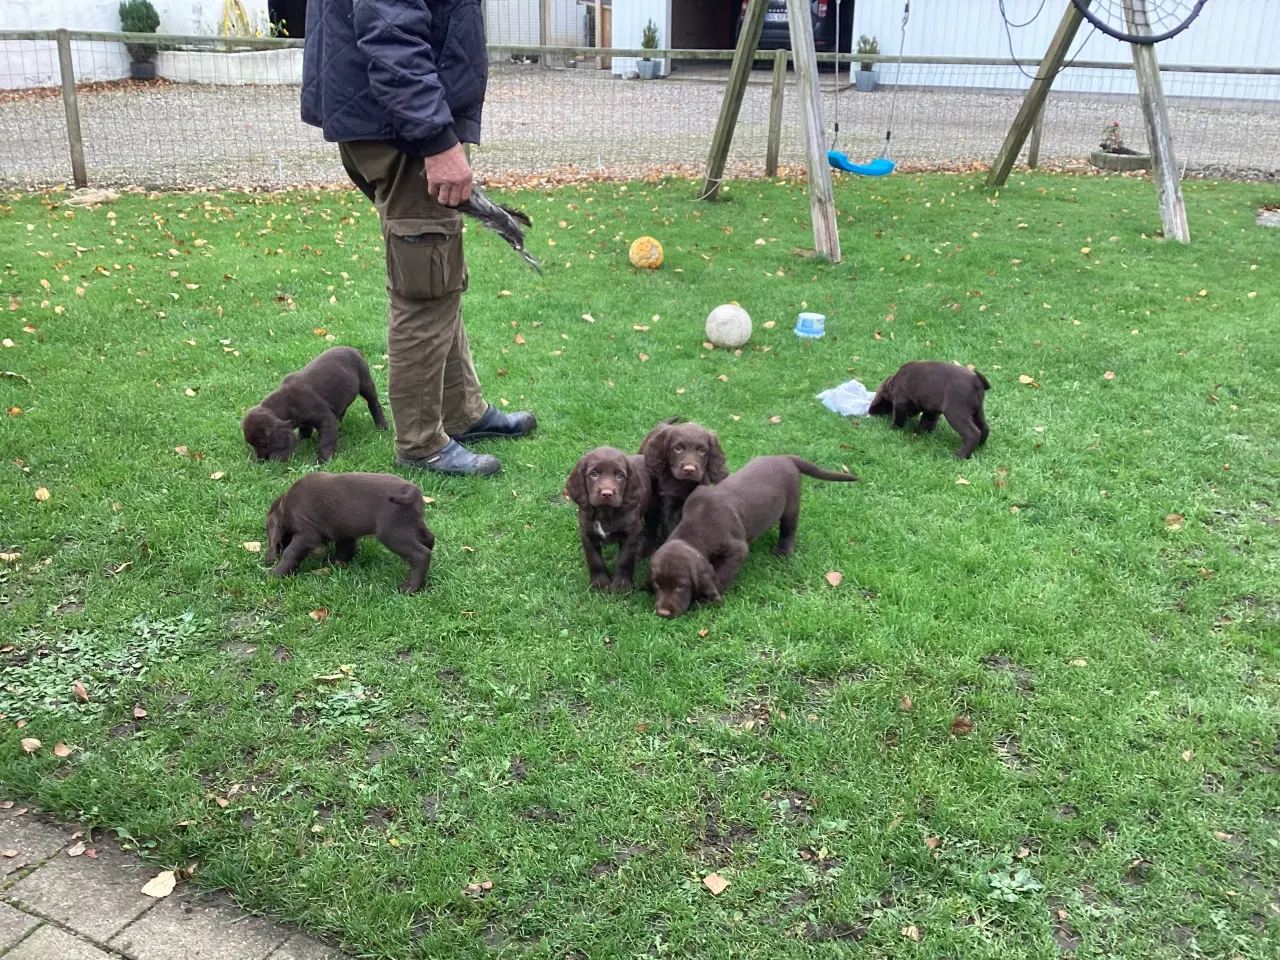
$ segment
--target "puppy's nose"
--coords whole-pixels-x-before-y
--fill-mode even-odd
[[[693,464],[684,464],[682,467],[682,472],[688,476],[694,476],[697,472],[697,466]]]
[[[661,607],[656,610],[656,613],[661,617],[670,618],[672,613],[670,609],[663,607]]]
[[[605,499],[611,499],[617,496],[615,488],[607,488],[601,487],[599,493],[600,496]]]

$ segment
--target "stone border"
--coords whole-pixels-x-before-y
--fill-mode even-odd
[[[1101,170],[1111,172],[1132,172],[1151,169],[1152,163],[1150,155],[1138,154],[1115,154],[1100,150],[1096,150],[1089,155],[1089,163]]]
[[[6,800],[0,808],[0,957],[4,960],[187,960],[193,956],[213,960],[347,960],[342,953],[296,930],[244,912],[224,892],[198,892],[182,884],[163,900],[144,895],[141,888],[159,872],[103,835],[91,839],[83,831],[46,819],[37,812]]]

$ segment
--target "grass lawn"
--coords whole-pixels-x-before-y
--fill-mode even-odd
[[[807,197],[792,183],[734,183],[722,204],[695,204],[693,183],[598,185],[514,197],[536,219],[530,247],[548,263],[538,278],[495,238],[468,230],[472,281],[465,305],[476,363],[492,400],[537,411],[541,428],[528,442],[487,445],[506,465],[496,480],[419,477],[438,544],[426,593],[398,595],[404,564],[371,539],[348,570],[310,560],[296,579],[272,581],[254,552],[269,502],[314,464],[309,440],[288,465],[250,463],[239,417],[331,339],[366,351],[385,397],[383,260],[376,219],[357,193],[154,195],[76,213],[43,197],[8,198],[0,216],[1,370],[1,431],[0,790],[129,838],[169,867],[198,859],[197,883],[227,886],[246,904],[333,936],[362,957],[793,957],[858,948],[873,957],[1274,957],[1280,913],[1280,430],[1280,238],[1252,221],[1274,186],[1188,183],[1192,246],[1161,242],[1154,192],[1146,181],[1033,175],[992,196],[967,176],[840,181],[843,266],[808,260]],[[677,413],[717,429],[732,468],[759,454],[790,452],[862,475],[856,486],[806,481],[797,555],[778,561],[763,536],[723,605],[665,623],[647,595],[591,595],[563,482],[579,454],[598,443],[634,448],[655,421]],[[973,362],[990,380],[991,441],[966,463],[948,426],[921,437],[829,414],[813,395],[852,376],[871,386],[913,357]],[[392,470],[391,445],[358,402],[345,420],[331,471]],[[751,311],[756,333],[740,355],[700,347],[707,310],[732,299]],[[645,233],[665,242],[665,267],[640,275],[626,262],[629,240]],[[804,306],[828,314],[826,339],[800,342],[790,329]],[[701,882],[716,871],[730,884],[716,897]]]

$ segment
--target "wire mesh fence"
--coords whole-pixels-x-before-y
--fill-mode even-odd
[[[253,186],[274,188],[345,181],[335,147],[299,119],[302,41],[166,37],[154,60],[155,80],[129,80],[130,57],[119,35],[70,33],[65,38],[89,183],[164,188]],[[660,50],[663,78],[637,81],[615,72],[614,64],[636,62],[637,49],[492,45],[482,144],[473,151],[473,163],[481,176],[639,176],[654,173],[701,174],[722,100],[732,51]],[[913,56],[901,65],[886,55],[878,65],[878,86],[868,93],[855,90],[847,61],[838,73],[827,63],[821,79],[828,135],[856,161],[881,154],[892,112],[891,156],[912,168],[957,168],[990,161],[998,150],[1029,82],[1010,60]],[[1280,178],[1280,68],[1174,67],[1164,67],[1170,110],[1177,152],[1189,176]],[[0,183],[13,187],[49,187],[71,180],[69,134],[55,33],[0,33]],[[1130,146],[1143,149],[1145,136],[1130,66],[1078,62],[1063,74],[1045,108],[1039,162],[1048,166],[1079,164],[1116,121]],[[759,61],[748,85],[730,155],[729,176],[762,174],[768,145],[773,52]],[[799,108],[789,72],[781,109],[779,155],[784,164],[803,161]]]

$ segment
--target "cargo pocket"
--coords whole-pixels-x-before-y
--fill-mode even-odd
[[[466,290],[467,276],[461,237],[461,223],[426,219],[396,219],[387,221],[385,237],[388,278],[392,291],[406,298],[416,300],[432,300]]]

